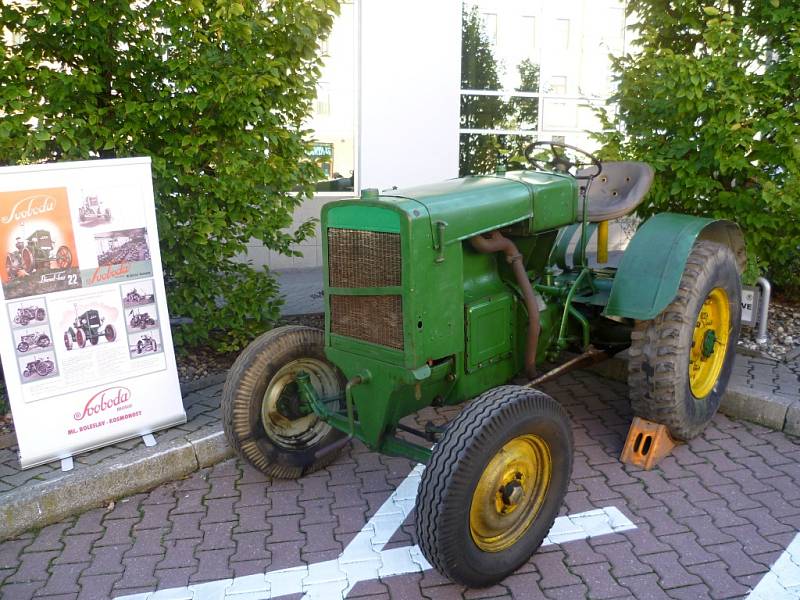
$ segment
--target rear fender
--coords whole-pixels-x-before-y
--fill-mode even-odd
[[[696,240],[710,240],[730,246],[736,258],[740,275],[746,266],[745,244],[741,231],[735,223],[725,220],[718,220],[671,213],[662,213],[649,218],[636,232],[624,254],[617,270],[608,303],[603,314],[607,316],[626,317],[641,320],[649,320],[661,313],[676,296],[686,261]]]

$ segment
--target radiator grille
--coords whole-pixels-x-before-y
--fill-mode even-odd
[[[397,349],[403,349],[403,339],[402,298],[398,295],[354,296],[331,295],[330,300],[331,315],[330,320],[332,333],[350,337]]]
[[[327,229],[328,244],[329,282],[330,287],[355,288],[401,286],[401,261],[400,234],[391,233],[332,228]]]

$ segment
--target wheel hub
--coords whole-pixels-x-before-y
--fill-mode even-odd
[[[470,531],[473,540],[480,549],[489,552],[499,552],[515,544],[530,527],[544,502],[552,475],[552,460],[548,444],[536,434],[526,434],[510,440],[496,453],[486,466],[474,490],[470,510]]]
[[[500,489],[501,499],[504,506],[504,513],[514,509],[524,497],[525,493],[521,483],[518,479],[515,478]],[[518,474],[521,479],[521,474]]]
[[[725,359],[731,326],[730,309],[727,292],[721,288],[714,288],[707,296],[697,316],[691,346],[688,369],[691,392],[697,398],[703,398],[711,392],[718,379]]]
[[[713,329],[707,329],[704,335],[702,350],[702,354],[705,359],[709,358],[714,352],[714,346],[716,342],[716,337],[715,333]]]
[[[303,358],[287,363],[270,380],[264,393],[261,408],[261,421],[265,434],[277,444],[289,449],[308,446],[325,435],[329,430],[329,426],[318,418],[301,400],[295,381],[296,376],[301,370],[310,374],[312,386],[323,396],[339,388],[338,377],[334,369],[321,361],[309,358]]]

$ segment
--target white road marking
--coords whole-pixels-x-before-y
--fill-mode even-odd
[[[800,534],[797,534],[784,552],[773,565],[769,571],[747,597],[747,600],[781,600],[800,599]]]
[[[348,545],[338,559],[241,577],[197,584],[186,587],[164,589],[146,593],[117,597],[117,600],[263,600],[291,594],[304,593],[303,600],[329,600],[333,598],[345,598],[358,582],[423,571],[433,569],[423,556],[418,546],[408,546],[382,550],[413,509],[423,467],[419,464],[382,505],[376,513]],[[629,530],[637,527],[618,509],[612,506],[557,518],[543,545],[556,544]]]

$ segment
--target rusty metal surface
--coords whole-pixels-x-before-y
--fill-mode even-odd
[[[397,295],[356,296],[332,295],[330,299],[331,316],[330,320],[332,333],[350,337],[397,349],[403,349],[402,297]]]
[[[329,282],[330,287],[349,288],[386,287],[401,286],[401,249],[400,234],[394,233],[354,230],[350,229],[328,228]]]

